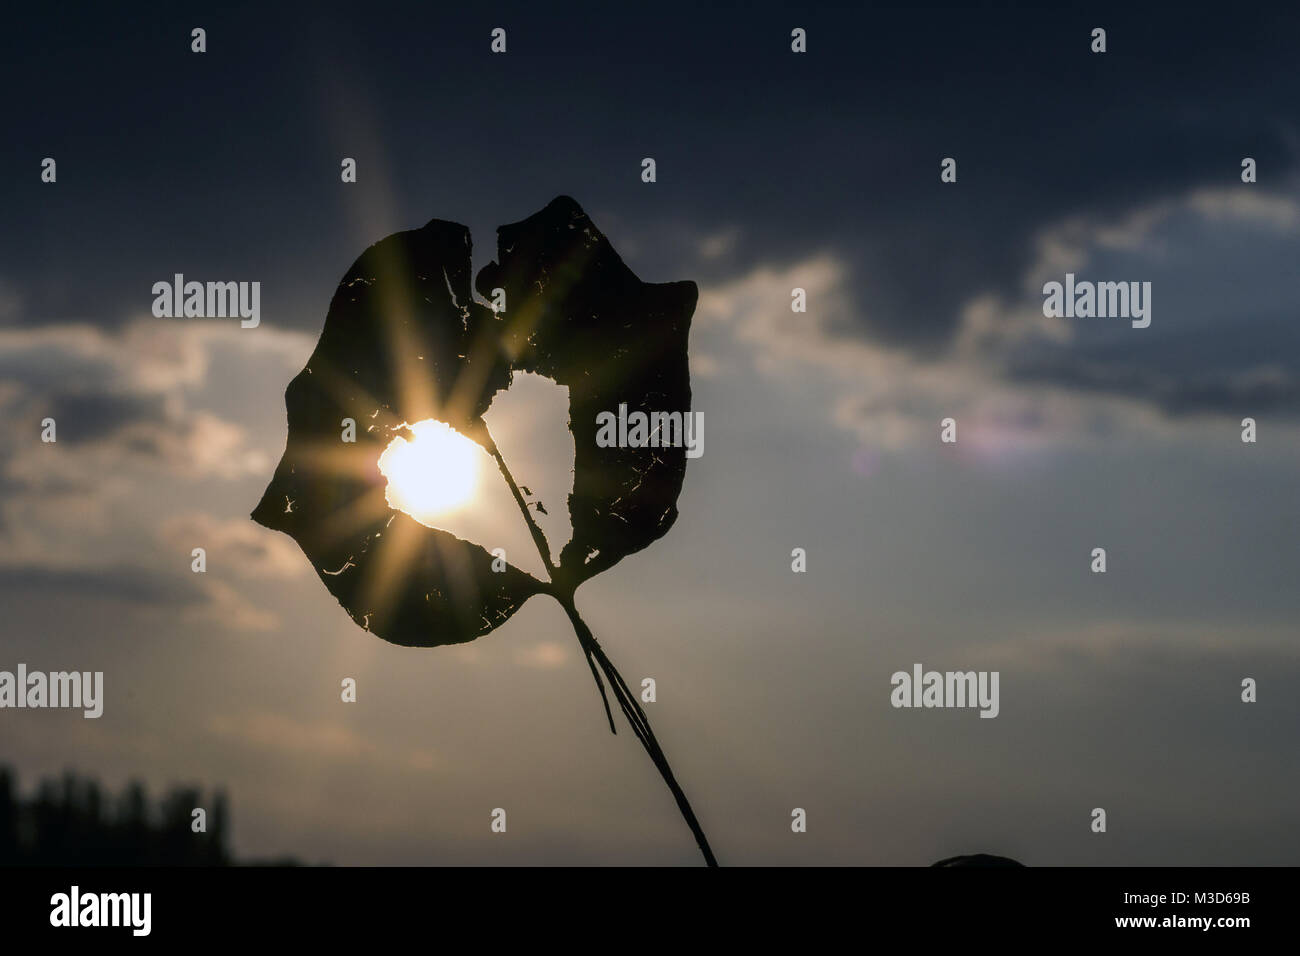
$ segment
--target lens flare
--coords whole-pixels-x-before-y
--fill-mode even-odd
[[[390,442],[378,460],[379,472],[388,479],[385,497],[390,507],[403,511],[421,523],[429,525],[438,518],[466,503],[475,491],[480,471],[480,456],[485,454],[478,445],[444,423],[433,419],[426,419],[407,426],[412,439],[399,435]]]

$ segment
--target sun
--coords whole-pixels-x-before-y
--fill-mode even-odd
[[[479,479],[481,450],[478,445],[446,424],[434,419],[426,419],[407,426],[411,439],[399,435],[392,440],[378,459],[379,472],[388,479],[385,496],[390,507],[403,511],[425,525],[466,503],[474,493]]]

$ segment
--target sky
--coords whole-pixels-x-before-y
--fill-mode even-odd
[[[69,767],[104,780],[226,787],[237,855],[351,864],[696,864],[700,857],[666,789],[625,725],[612,737],[573,632],[558,604],[538,595],[496,631],[464,646],[393,647],[352,624],[292,540],[248,520],[286,446],[284,389],[310,356],[338,282],[368,245],[436,218],[470,227],[475,272],[495,256],[495,228],[527,218],[559,194],[574,196],[641,280],[698,283],[690,346],[693,406],[706,420],[704,455],[689,461],[673,529],[578,590],[581,613],[631,684],[656,678],[649,717],[723,865],[923,865],[958,853],[993,852],[1033,865],[1294,864],[1300,856],[1297,475],[1300,468],[1300,133],[1296,11],[1235,9],[688,5],[455,8],[372,3],[356,6],[22,10],[0,36],[6,123],[0,249],[0,668],[103,670],[105,714],[3,710],[0,755],[28,784]],[[571,454],[558,385],[524,380],[496,410],[516,435],[520,465],[562,500]],[[891,673],[925,668],[1000,672],[1000,714],[891,708]],[[152,284],[179,272],[199,280],[261,281],[262,322],[152,317]],[[1152,322],[1043,316],[1042,285],[1065,278],[1151,282]],[[485,503],[470,533],[497,539],[519,516]],[[357,159],[357,183],[340,182],[341,158]],[[58,442],[39,441],[44,416],[57,419]],[[194,546],[207,548],[207,573],[190,572]],[[807,53],[790,52],[792,28],[807,29]],[[189,51],[194,26],[207,30],[207,53]],[[40,181],[42,158],[57,159],[57,183]],[[1107,549],[1107,573],[1089,571],[1094,547]],[[957,159],[957,182],[940,182],[942,158]],[[807,573],[791,573],[791,549],[806,549]],[[505,55],[488,49],[496,26],[508,31]],[[357,680],[357,703],[340,701],[342,678]],[[1241,702],[1243,678],[1258,680],[1258,702]],[[506,834],[488,828],[495,807],[508,810]],[[791,809],[807,810],[807,833],[791,832]],[[807,290],[807,313],[791,312],[793,288]],[[657,182],[641,182],[642,158],[656,159]],[[1241,182],[1242,158],[1256,159],[1257,182]],[[946,417],[957,420],[957,443],[939,441]],[[1090,830],[1095,807],[1107,809],[1107,833]],[[1100,25],[1108,51],[1089,52]]]

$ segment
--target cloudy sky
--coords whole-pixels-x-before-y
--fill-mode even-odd
[[[611,737],[574,634],[558,604],[538,596],[494,633],[462,647],[399,649],[356,628],[291,541],[248,520],[285,446],[284,388],[310,355],[338,281],[371,242],[439,217],[471,228],[476,270],[494,256],[494,230],[571,194],[643,280],[699,283],[690,349],[695,406],[706,418],[705,455],[689,463],[675,528],[578,591],[581,613],[632,684],[657,679],[649,716],[723,864],[923,864],[961,852],[997,852],[1034,864],[1283,864],[1300,858],[1297,476],[1300,472],[1300,79],[1293,67],[1300,20],[1294,13],[954,10],[585,7],[563,18],[534,6],[451,13],[372,3],[339,10],[24,14],[0,35],[6,94],[0,282],[0,668],[104,670],[105,716],[4,710],[0,755],[27,783],[69,767],[105,780],[227,787],[238,854],[351,863],[696,863],[699,855],[666,790],[626,727]],[[889,676],[918,662],[938,670],[999,670],[1002,712],[891,709]],[[152,284],[180,272],[194,279],[261,281],[262,323],[151,317]],[[1041,285],[1065,277],[1152,282],[1152,323],[1043,317]],[[565,488],[563,403],[536,381],[500,417],[516,424],[527,469]],[[488,831],[492,808],[508,809],[508,834]],[[1108,573],[1089,573],[1092,548],[1107,548]],[[958,182],[939,182],[941,158],[958,159]],[[343,156],[357,158],[358,183],[339,182]],[[341,678],[358,680],[358,703],[339,701]],[[939,443],[944,417],[958,420],[957,445]],[[1242,678],[1259,680],[1258,703],[1240,702]],[[1092,808],[1108,810],[1108,833],[1089,832]],[[207,29],[208,53],[190,53],[192,27]],[[808,53],[789,52],[793,27],[808,30]],[[808,810],[808,833],[790,832],[791,808]],[[495,26],[507,29],[508,53],[488,52]],[[207,574],[189,571],[194,546],[207,548]],[[1089,52],[1095,26],[1107,28],[1108,53]],[[791,288],[807,290],[808,313],[791,313]],[[807,549],[808,573],[790,572],[793,547]],[[1258,183],[1241,183],[1242,157],[1257,160]],[[45,416],[57,419],[58,443],[39,441]],[[45,156],[57,159],[57,184],[39,181]],[[640,182],[642,158],[656,158],[658,182]],[[1258,442],[1241,442],[1241,418],[1258,421]]]

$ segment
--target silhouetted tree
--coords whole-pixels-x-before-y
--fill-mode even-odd
[[[132,781],[116,799],[106,796],[98,782],[67,771],[59,780],[41,780],[32,799],[24,802],[18,790],[16,775],[8,767],[0,767],[0,865],[182,865],[219,866],[233,863],[226,845],[229,831],[228,799],[220,789],[207,800],[197,787],[176,787],[154,806],[141,782]],[[193,831],[193,810],[202,808],[207,812],[206,832]],[[292,865],[294,861],[284,860],[281,865]]]
[[[8,767],[0,768],[0,861],[7,861],[16,858],[18,843],[18,806],[16,798],[14,776]]]

